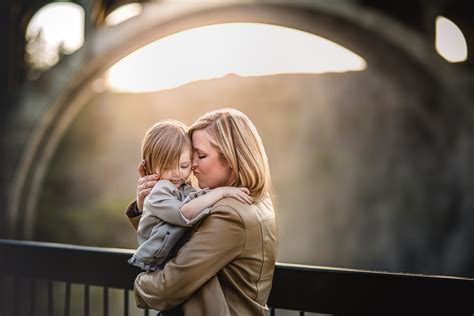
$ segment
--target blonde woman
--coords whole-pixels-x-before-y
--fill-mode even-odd
[[[199,187],[211,189],[224,186],[247,187],[254,202],[251,206],[230,198],[221,199],[211,207],[209,215],[193,228],[190,238],[179,250],[174,258],[169,261],[161,271],[140,274],[135,281],[135,294],[139,306],[166,311],[184,303],[182,310],[185,315],[213,315],[220,314],[243,315],[266,315],[268,310],[266,305],[271,288],[277,249],[277,223],[271,196],[271,180],[267,157],[260,137],[254,125],[246,115],[234,109],[221,109],[203,115],[189,129],[193,147],[193,170],[198,182]],[[137,220],[134,217],[142,207],[144,198],[150,191],[156,181],[153,176],[145,176],[141,166],[141,177],[138,182],[136,210],[129,208],[127,214],[132,222]],[[207,290],[212,287],[202,287],[216,275],[220,286],[215,286],[217,295]]]

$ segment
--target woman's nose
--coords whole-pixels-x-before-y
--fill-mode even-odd
[[[192,167],[193,171],[198,165],[198,157],[195,153],[195,155],[193,155]]]

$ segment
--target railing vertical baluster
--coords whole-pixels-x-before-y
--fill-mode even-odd
[[[271,316],[275,316],[276,315],[276,311],[275,308],[271,307],[270,310],[270,314]]]
[[[4,312],[5,306],[5,302],[4,297],[6,296],[4,293],[4,289],[5,283],[3,275],[0,275],[0,316],[3,312],[5,315],[5,310]]]
[[[66,282],[65,295],[65,307],[64,314],[65,316],[69,316],[70,314],[70,309],[71,291],[71,284],[70,282]]]
[[[35,316],[36,310],[36,282],[34,278],[31,278],[30,281],[30,315]]]
[[[299,314],[299,316],[305,316],[305,312],[304,311],[300,311]]]
[[[84,287],[84,314],[85,316],[89,316],[89,285],[85,284]]]
[[[129,314],[129,296],[128,289],[124,289],[124,316],[128,316]]]
[[[4,312],[5,306],[5,301],[4,297],[6,297],[4,290],[5,282],[3,276],[4,275],[0,275],[0,316],[3,312],[5,315],[5,310]]]
[[[103,310],[104,316],[108,316],[108,287],[105,286],[103,289]]]
[[[19,310],[19,288],[18,290],[19,285],[17,276],[12,278],[13,282],[13,289],[12,294],[13,292],[13,299],[12,297],[14,315],[17,316],[19,316],[20,315]]]
[[[47,282],[47,286],[48,304],[48,314],[49,316],[53,316],[53,285],[52,280],[48,280]]]

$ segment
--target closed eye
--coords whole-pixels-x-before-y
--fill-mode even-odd
[[[207,154],[204,152],[200,150],[195,150],[194,154],[198,159],[202,159],[207,157]]]

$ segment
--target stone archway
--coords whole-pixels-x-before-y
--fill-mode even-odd
[[[275,2],[264,3],[198,4],[148,4],[141,15],[115,27],[100,29],[86,40],[84,47],[73,55],[66,58],[39,82],[30,83],[25,89],[24,97],[10,119],[6,137],[5,152],[9,153],[5,168],[13,170],[5,183],[11,183],[8,202],[8,225],[11,229],[9,236],[17,238],[29,238],[34,224],[37,199],[49,161],[65,130],[91,94],[91,86],[96,78],[121,58],[150,42],[177,32],[199,26],[230,22],[254,22],[276,24],[302,30],[328,38],[354,51],[365,58],[370,65],[376,65],[395,70],[398,66],[382,56],[395,56],[406,61],[406,74],[416,75],[420,80],[452,96],[451,101],[455,105],[461,105],[462,99],[455,101],[458,97],[449,91],[455,80],[455,72],[437,57],[428,40],[423,39],[388,18],[356,5],[335,5],[302,1]]]

